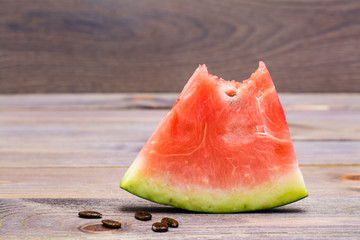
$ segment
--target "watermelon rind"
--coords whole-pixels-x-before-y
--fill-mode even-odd
[[[130,169],[123,178],[121,182],[121,187],[127,191],[140,197],[160,204],[169,205],[183,209],[198,212],[221,213],[253,211],[267,209],[282,206],[299,200],[308,196],[300,170],[294,168],[294,172],[282,177],[251,189],[239,189],[237,188],[232,191],[213,190],[209,191],[200,188],[196,189],[192,188],[188,189],[177,189],[168,185],[166,180],[158,181],[141,175],[141,172]],[[131,168],[136,168],[136,162]]]

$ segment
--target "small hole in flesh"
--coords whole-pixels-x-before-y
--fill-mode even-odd
[[[226,93],[229,97],[233,97],[236,96],[236,92],[233,90],[229,90],[231,91],[227,91]]]

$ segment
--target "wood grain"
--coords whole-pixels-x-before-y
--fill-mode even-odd
[[[149,202],[133,196],[114,185],[110,184],[119,180],[126,169],[118,168],[24,168],[0,169],[0,176],[6,176],[11,183],[5,184],[0,197],[0,204],[1,236],[8,239],[26,236],[26,239],[61,238],[82,239],[87,232],[86,237],[94,237],[102,239],[115,239],[122,237],[129,239],[188,239],[278,239],[282,238],[291,239],[331,239],[335,238],[352,239],[360,234],[359,204],[360,200],[359,186],[358,182],[347,181],[343,179],[344,175],[360,173],[360,166],[354,167],[337,166],[339,167],[301,167],[310,194],[308,198],[290,205],[270,210],[253,213],[231,214],[203,214],[193,213]],[[102,231],[84,231],[84,227],[95,224],[99,224],[100,220],[83,219],[77,218],[77,212],[90,209],[99,211],[104,214],[104,218],[118,219],[123,222],[122,230]],[[179,221],[180,227],[162,235],[155,234],[150,229],[151,224],[165,216],[173,217]],[[153,220],[149,222],[141,222],[134,219],[134,213],[138,210],[150,211],[153,215]],[[62,179],[61,187],[56,179]],[[346,204],[342,201],[346,197]],[[96,236],[89,234],[96,232]]]
[[[320,197],[309,198],[295,204],[272,210],[255,213],[231,214],[197,214],[157,205],[137,199],[132,201],[111,199],[12,199],[0,200],[3,209],[2,218],[2,237],[26,237],[26,239],[42,239],[41,235],[45,235],[51,239],[117,239],[121,238],[128,239],[247,239],[279,239],[283,238],[290,239],[332,239],[336,238],[347,239],[356,239],[360,232],[359,228],[360,220],[356,213],[357,205],[356,201],[360,198],[349,197],[349,202],[346,207],[333,203],[342,199],[338,196],[332,196],[326,201]],[[100,220],[79,219],[76,213],[84,209],[95,209],[102,212],[106,218],[119,219],[123,224],[123,228],[119,230],[99,231],[79,231],[86,226],[99,224]],[[163,234],[153,233],[150,228],[152,223],[165,216],[173,217],[179,221],[179,227]],[[134,219],[134,212],[140,209],[150,211],[153,215],[153,219],[149,222],[141,222]],[[332,208],[331,215],[325,207]],[[354,211],[349,215],[345,214],[350,210]],[[317,224],[309,224],[310,219]],[[318,204],[325,206],[319,209]],[[329,232],[324,233],[324,229]],[[271,217],[272,221],[268,221]]]
[[[143,109],[170,109],[178,97],[179,93],[132,93],[100,94],[86,94],[81,94],[4,94],[0,95],[0,110],[5,111],[40,110],[54,110],[58,111],[69,110],[80,110],[84,111],[97,110]],[[360,94],[356,93],[350,94],[333,93],[331,94],[321,93],[317,94],[311,93],[280,93],[279,95],[282,105],[285,110],[319,111],[336,110],[360,110]]]
[[[121,179],[128,167],[39,167],[35,168],[19,167],[4,167],[0,168],[1,186],[0,198],[99,198],[122,199],[134,199],[133,195],[119,188]],[[360,164],[349,166],[339,164],[336,166],[300,166],[310,195],[325,196],[338,195],[355,196],[360,197],[359,193],[359,181],[347,181],[343,177],[349,175],[360,175]]]
[[[0,142],[0,166],[3,167],[67,167],[120,167],[129,166],[134,160],[145,142],[127,142],[105,141],[102,139],[90,139],[81,141],[73,140],[70,141],[63,138],[56,140],[41,140],[37,138],[30,141],[21,141],[21,137]],[[303,141],[301,142],[294,142],[295,151],[300,165],[318,165],[341,164],[349,165],[356,164],[360,164],[359,156],[360,154],[360,141],[321,141],[311,142]]]
[[[264,60],[268,66],[278,90],[284,92],[360,92],[360,50],[359,46],[360,32],[360,2],[356,0],[333,1],[321,0],[298,1],[278,0],[254,1],[238,0],[191,0],[177,1],[155,0],[151,1],[115,0],[90,0],[86,1],[70,0],[0,0],[0,93],[78,92],[159,92],[180,91],[198,64],[207,63],[210,72],[228,79],[244,80],[256,69],[258,60]]]
[[[160,106],[169,108],[176,99],[175,94],[115,94],[109,95],[88,95],[0,95],[0,138],[7,141],[0,141],[0,166],[5,167],[41,167],[72,166],[76,167],[97,166],[129,166],[168,110],[155,109]],[[285,109],[299,163],[307,165],[312,164],[359,164],[360,144],[360,94],[354,94],[347,96],[336,94],[323,94],[313,95],[303,94],[291,95],[283,94],[281,98]]]
[[[111,142],[131,142],[138,141],[145,142],[150,136],[167,112],[167,110],[139,110],[99,111],[95,110],[93,111],[10,111],[5,114],[0,115],[0,137],[11,141],[24,140],[53,142],[62,140],[65,141],[83,141],[92,140]],[[307,140],[316,141],[347,141],[345,140],[354,141],[360,139],[360,111],[343,111],[287,111],[286,115],[291,134],[294,141],[303,141]]]
[[[357,239],[360,235],[360,157],[360,107],[360,94],[285,94],[281,96],[303,176],[310,196],[296,203],[270,210],[250,213],[232,214],[199,214],[157,204],[138,198],[119,188],[121,178],[144,143],[176,99],[174,94],[104,94],[67,95],[0,95],[0,240],[27,239],[41,240],[48,239]],[[105,218],[119,220],[124,224],[120,230],[108,230],[100,225],[101,220],[81,219],[76,214],[83,210],[96,210],[102,212]],[[172,217],[180,221],[180,227],[163,234],[151,232],[151,224],[165,216]],[[150,211],[153,215],[152,222],[141,222],[134,219],[134,213],[138,210]]]

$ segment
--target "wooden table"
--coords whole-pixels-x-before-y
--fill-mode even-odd
[[[0,239],[274,239],[360,239],[360,94],[284,94],[280,95],[286,114],[297,154],[309,193],[309,197],[293,204],[271,210],[252,213],[224,214],[205,214],[193,213],[149,202],[134,196],[119,188],[119,183],[124,173],[154,129],[176,99],[176,94],[87,94],[83,95],[0,95]],[[100,225],[101,220],[83,219],[77,217],[78,211],[91,209],[103,212],[104,218],[119,219],[123,224],[122,230],[107,230]],[[165,216],[173,217],[180,221],[180,227],[165,233],[155,233],[151,231],[151,224]],[[141,222],[133,219],[136,210],[147,210],[153,214],[152,222]]]

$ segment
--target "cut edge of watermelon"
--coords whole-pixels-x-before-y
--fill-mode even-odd
[[[133,164],[122,179],[120,187],[129,192],[137,196],[160,204],[169,205],[183,209],[199,212],[221,213],[238,212],[244,212],[262,210],[282,206],[302,199],[308,196],[302,175],[298,167],[294,168],[294,171],[273,181],[265,183],[254,188],[240,191],[236,189],[230,191],[197,189],[187,189],[183,190],[174,188],[168,185],[166,180],[162,181],[141,174]]]

